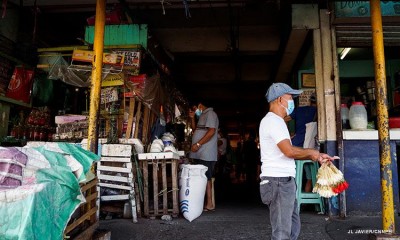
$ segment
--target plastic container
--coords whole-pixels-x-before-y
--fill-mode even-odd
[[[367,112],[362,102],[353,102],[352,106],[350,107],[349,114],[349,120],[351,129],[359,130],[363,130],[367,129],[368,121]]]
[[[341,104],[341,112],[342,128],[344,129],[348,129],[350,128],[349,119],[349,110],[347,106],[347,104]]]
[[[390,117],[389,120],[389,128],[393,129],[396,128],[400,128],[400,117]]]

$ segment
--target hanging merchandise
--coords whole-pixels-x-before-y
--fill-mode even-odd
[[[47,79],[47,77],[42,75],[38,76],[36,76],[33,83],[33,87],[32,92],[33,102],[34,106],[45,106],[50,103],[53,99],[53,80]]]
[[[335,196],[344,191],[348,188],[349,184],[345,180],[342,172],[335,167],[331,162],[327,162],[322,164],[318,171],[317,178],[317,182],[314,187],[312,192],[317,193],[322,197],[329,198]],[[336,156],[335,159],[339,159]]]
[[[128,90],[125,94],[125,97],[132,97],[137,96],[141,98],[143,98],[144,88],[145,88],[145,84],[147,77],[147,75],[145,74],[141,74],[137,76],[128,76],[126,77],[126,81],[125,83]]]
[[[151,139],[149,140],[153,141],[155,139],[159,139],[166,131],[166,124],[165,120],[162,106],[161,105],[160,112],[159,116],[152,128],[151,133]]]
[[[69,65],[65,59],[61,56],[59,56],[57,60],[52,64],[49,71],[48,76],[49,79],[60,80],[70,85],[72,85],[78,87],[89,87],[90,85],[90,81],[91,71],[77,71],[79,70],[74,71],[69,69]]]
[[[7,90],[6,97],[7,97],[20,101],[27,103],[30,103],[31,93],[32,84],[32,80],[34,72],[33,70],[29,70],[25,68],[22,66],[19,66],[15,67],[14,72],[12,76]]]

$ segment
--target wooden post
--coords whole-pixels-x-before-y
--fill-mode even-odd
[[[128,124],[126,134],[126,139],[131,138],[132,130],[133,121],[134,117],[135,100],[134,96],[129,99],[129,111]]]
[[[336,141],[336,124],[331,124],[336,122],[335,109],[335,91],[334,82],[332,78],[333,73],[332,52],[332,42],[331,37],[329,16],[326,9],[320,9],[320,24],[321,32],[320,30],[321,38],[322,56],[323,75],[324,105],[325,115],[326,135],[326,141]]]
[[[315,68],[316,86],[317,100],[318,122],[318,135],[319,141],[326,141],[326,120],[325,115],[324,84],[323,77],[322,54],[320,33],[320,29],[314,29],[313,32],[314,59]]]
[[[152,162],[144,161],[139,161],[142,163],[143,175],[143,184],[144,188],[143,192],[144,198],[144,216],[149,216],[149,193],[148,191],[149,187],[148,168],[151,163]]]
[[[142,141],[144,145],[146,145],[148,144],[147,140],[149,139],[148,135],[149,121],[150,113],[149,115],[150,109],[149,107],[145,106],[144,109],[143,125],[142,132]]]
[[[134,138],[137,138],[138,136],[139,125],[141,116],[141,111],[142,103],[140,102],[139,101],[138,106],[136,113],[135,127]]]
[[[173,204],[173,208],[172,213],[173,211],[173,216],[175,217],[179,215],[178,196],[178,160],[174,159],[172,160],[171,160],[172,182],[172,192]]]
[[[163,199],[163,214],[168,214],[168,193],[167,178],[166,161],[164,158],[162,161],[162,190],[161,188]]]
[[[157,216],[158,214],[158,164],[159,160],[158,159],[155,159],[153,160],[152,161],[153,180],[153,192],[154,210],[154,215]]]

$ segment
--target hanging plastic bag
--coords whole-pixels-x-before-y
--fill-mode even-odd
[[[21,66],[16,66],[18,67],[15,67],[14,71],[7,89],[6,97],[10,98],[27,103],[30,103],[31,95],[32,82],[34,71],[32,70],[25,69],[25,68]]]
[[[32,95],[33,99],[33,104],[36,106],[47,106],[53,99],[54,93],[53,95],[54,90],[53,85],[53,80],[49,79],[47,79],[47,77],[43,75],[35,75],[35,77],[33,83]]]

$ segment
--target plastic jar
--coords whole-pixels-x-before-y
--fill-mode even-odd
[[[341,104],[341,112],[342,128],[344,129],[348,129],[350,128],[349,121],[349,110],[347,106],[347,104]]]
[[[353,102],[352,106],[350,107],[349,114],[349,120],[351,129],[353,129],[362,130],[367,129],[368,120],[367,116],[367,112],[362,102]]]

